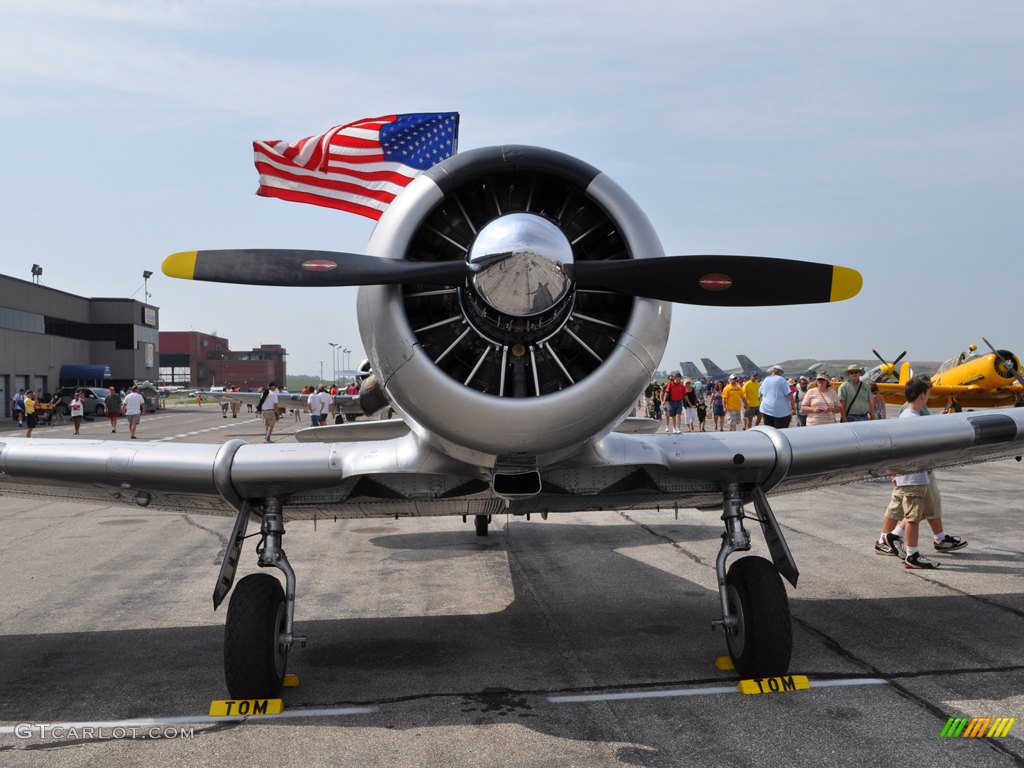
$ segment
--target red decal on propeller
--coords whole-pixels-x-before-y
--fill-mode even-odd
[[[312,261],[307,261],[302,263],[301,268],[312,271],[328,271],[337,267],[337,263],[329,260],[314,260]]]
[[[719,291],[727,289],[731,287],[733,283],[731,278],[723,274],[717,273],[713,273],[700,278],[699,285],[706,290],[715,291]]]

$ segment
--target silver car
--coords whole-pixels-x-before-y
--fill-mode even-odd
[[[83,403],[83,412],[85,416],[96,416],[100,417],[104,416],[106,411],[104,403],[105,399],[109,393],[109,390],[98,387],[63,387],[61,390],[61,396],[62,402],[67,406],[73,398],[76,391],[80,391],[84,394]]]

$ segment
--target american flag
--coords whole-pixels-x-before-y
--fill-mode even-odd
[[[332,128],[321,134],[304,138],[293,144],[279,140],[253,141],[255,163],[259,176],[258,195],[334,208],[378,219],[387,206],[411,180],[424,170],[456,153],[459,115],[453,112],[403,114],[364,119]]]

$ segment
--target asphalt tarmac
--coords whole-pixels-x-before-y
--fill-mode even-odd
[[[811,689],[751,696],[736,691],[736,674],[716,668],[715,658],[727,653],[723,634],[709,628],[720,612],[713,571],[722,525],[713,512],[577,513],[540,519],[494,518],[490,536],[481,539],[459,518],[290,522],[283,543],[298,577],[296,629],[309,643],[292,651],[289,667],[301,684],[285,691],[282,717],[212,722],[206,717],[211,700],[227,698],[222,671],[223,607],[214,613],[211,597],[232,519],[0,495],[0,766],[261,765],[344,766],[837,766],[841,765],[1024,766],[1024,541],[1018,531],[1023,464],[1010,460],[939,473],[947,531],[970,539],[966,550],[942,556],[936,571],[907,571],[896,558],[877,556],[872,547],[890,491],[886,482],[874,482],[771,498],[801,573],[798,588],[789,590],[794,630],[792,673],[810,677]],[[206,406],[174,409],[144,418],[138,437],[216,443],[232,437],[262,441],[260,423],[245,412],[235,421]],[[941,738],[948,717],[1020,718],[1003,738]],[[88,437],[129,438],[96,420],[82,427]],[[246,544],[239,576],[257,571],[252,541]],[[67,437],[71,427],[37,428],[34,438]],[[300,424],[286,418],[274,434],[287,441]],[[756,555],[765,553],[759,529],[752,529]],[[19,433],[4,423],[0,435]]]

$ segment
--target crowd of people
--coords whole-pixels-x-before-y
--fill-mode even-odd
[[[724,380],[685,379],[679,371],[671,375],[663,386],[655,381],[646,390],[640,407],[651,419],[664,419],[666,432],[677,434],[686,431],[708,431],[707,418],[710,412],[712,431],[730,431],[745,430],[763,424],[781,429],[796,425],[809,426],[840,422],[881,419],[886,417],[885,403],[875,384],[861,380],[865,370],[855,363],[846,368],[847,379],[837,385],[825,371],[819,371],[813,382],[805,376],[786,379],[781,366],[773,366],[762,382],[755,372],[745,380],[735,373]]]
[[[62,398],[61,392],[44,393],[29,389],[20,389],[11,399],[13,419],[26,430],[26,437],[32,437],[33,431],[40,424],[64,424],[68,418],[74,427],[73,435],[80,435],[82,423],[86,416],[87,399],[85,390],[75,390],[73,394]],[[126,419],[131,439],[137,439],[136,431],[147,406],[138,386],[119,391],[112,385],[105,400],[103,412],[109,420],[112,433],[116,433],[119,419]],[[326,425],[336,413],[334,394],[358,395],[358,385],[353,382],[347,387],[321,385],[307,387],[302,391],[306,398],[306,407],[312,426]],[[285,411],[278,399],[279,390],[276,381],[261,390],[261,398],[255,406],[250,402],[247,408],[263,419],[265,427],[265,442],[271,442],[274,427]],[[238,399],[224,398],[219,403],[223,419],[230,410],[232,418],[237,418],[241,405]],[[224,393],[237,392],[239,388],[225,387]],[[202,405],[201,392],[197,404]],[[300,413],[296,409],[295,413],[297,421]]]
[[[303,388],[302,394],[306,396],[306,411],[309,415],[312,428],[327,425],[339,412],[334,399],[336,394],[357,395],[359,391],[358,385],[353,382],[344,389],[340,389],[336,386],[318,385],[311,385]],[[265,442],[270,444],[275,425],[286,412],[279,400],[279,390],[276,382],[270,382],[267,387],[261,390],[261,396],[255,407],[256,413],[263,417],[265,429]],[[294,410],[296,422],[299,418],[299,410]]]
[[[818,371],[813,383],[806,377],[785,379],[782,366],[773,366],[763,381],[753,372],[745,382],[735,373],[723,381],[693,380],[675,372],[663,386],[655,382],[645,391],[642,405],[651,419],[664,419],[666,432],[681,434],[681,415],[688,431],[707,431],[706,414],[710,410],[714,432],[745,430],[763,424],[783,430],[793,425],[810,426],[883,419],[887,417],[886,404],[875,383],[862,380],[864,369],[855,363],[846,368],[846,379],[836,385],[825,371]],[[945,533],[941,515],[941,502],[938,487],[930,471],[911,471],[892,475],[892,493],[874,549],[877,554],[897,556],[907,569],[935,569],[939,564],[921,553],[919,546],[919,523],[926,521],[933,532],[933,550],[941,554],[956,552],[967,546],[967,539]],[[898,418],[910,418],[928,415],[927,405],[932,384],[925,375],[909,379],[904,388],[905,401]]]
[[[65,416],[69,417],[74,427],[73,435],[80,435],[82,422],[85,416],[85,390],[75,390],[66,404],[60,392],[45,393],[30,389],[20,389],[11,399],[13,417],[26,431],[26,437],[31,437],[35,428],[40,425],[65,424]],[[104,412],[112,427],[111,431],[115,434],[119,417],[124,416],[128,422],[131,439],[136,439],[136,429],[146,408],[144,398],[136,384],[129,389],[118,391],[113,385],[108,388],[109,393],[104,400]]]

